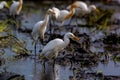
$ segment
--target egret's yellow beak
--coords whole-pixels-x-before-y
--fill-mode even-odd
[[[9,8],[9,5],[7,4],[4,6],[7,8]]]
[[[80,40],[80,38],[76,36],[73,36],[72,39],[78,41]]]
[[[99,13],[100,12],[96,7],[95,12]]]

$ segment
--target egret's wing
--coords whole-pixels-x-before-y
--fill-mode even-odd
[[[59,38],[55,39],[51,41],[45,46],[40,54],[40,57],[41,59],[46,57],[46,58],[50,59],[56,57],[57,57],[59,51],[63,49],[64,49],[64,44],[65,44],[63,40],[61,39],[57,39]]]
[[[34,26],[32,30],[32,33],[31,34],[34,40],[37,40],[39,36],[39,31],[40,27],[43,22],[44,21],[40,21],[38,22],[37,22]]]
[[[52,59],[54,57],[55,57],[54,51],[55,53],[54,49],[49,51],[48,51],[45,53],[41,52],[39,57],[41,58],[39,59],[45,59],[43,58]]]
[[[75,4],[78,5],[79,5],[80,9],[85,10],[87,10],[88,7],[86,3],[81,1],[76,1]]]
[[[65,17],[69,14],[69,11],[65,10],[61,10],[60,13],[59,18],[58,16],[58,21],[63,21]]]
[[[57,39],[59,38],[55,39],[51,41],[43,48],[42,53],[45,53],[50,51],[53,50],[53,51],[58,50],[58,48],[64,47],[61,45],[64,45],[64,41],[61,39]]]

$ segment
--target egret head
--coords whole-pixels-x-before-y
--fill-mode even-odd
[[[53,15],[56,19],[59,15],[60,11],[58,8],[54,7],[52,9],[54,13]]]
[[[90,5],[89,8],[91,11],[94,11],[98,13],[99,11],[96,7],[95,5]]]
[[[48,9],[47,14],[55,14],[55,13],[52,9]]]
[[[6,1],[2,1],[1,4],[8,8],[9,8],[9,7]]]
[[[73,34],[74,33],[69,32],[65,34],[65,37],[70,38],[74,40],[79,41],[81,39],[77,37]]]

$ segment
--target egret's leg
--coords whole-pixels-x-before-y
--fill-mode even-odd
[[[64,21],[63,20],[61,26],[65,25],[64,24]]]
[[[44,69],[43,72],[44,70],[44,74],[46,69],[45,62],[44,60],[43,63],[43,68]]]
[[[72,21],[73,21],[73,15],[70,20],[68,25],[70,26]]]
[[[51,35],[52,32],[52,19],[50,18],[49,28],[50,32]]]
[[[75,16],[76,24],[76,28],[78,25],[78,19],[76,15]]]
[[[36,39],[34,48],[35,52],[35,58],[36,56],[36,51],[37,43],[38,39],[37,41]]]
[[[56,26],[55,24],[55,20],[52,19],[53,25]]]
[[[73,63],[71,59],[70,62],[71,63],[70,66],[70,70],[72,70]]]
[[[55,80],[55,59],[53,59],[53,75],[54,73],[53,77],[54,75],[54,80]]]
[[[51,29],[52,25],[50,20],[49,28],[50,32],[51,35],[52,31],[52,27]]]
[[[17,20],[17,15],[14,16],[15,20]]]

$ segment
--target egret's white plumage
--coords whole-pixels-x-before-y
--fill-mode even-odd
[[[33,28],[32,33],[31,33],[34,40],[37,40],[39,36],[41,39],[44,39],[44,36],[46,29],[49,19],[49,15],[51,14],[51,9],[48,9],[47,13],[46,14],[45,19],[42,21],[37,22]]]
[[[74,15],[75,11],[75,9],[73,8],[70,9],[70,11],[64,10],[59,10],[58,8],[54,7],[52,9],[55,14],[53,14],[53,16],[57,22],[62,22],[62,26],[63,25],[65,20],[69,19]]]
[[[22,8],[23,2],[23,0],[18,0],[20,1],[13,1],[12,6],[11,4],[10,8],[9,12],[10,10],[10,15],[16,16],[14,15],[19,15]]]
[[[62,50],[70,43],[70,39],[69,38],[73,39],[74,40],[78,40],[80,39],[73,34],[74,33],[69,32],[64,35],[64,40],[57,38],[53,40],[52,40],[49,42],[48,43],[43,49],[41,53],[40,54],[40,58],[46,58],[50,59],[55,58],[58,56],[58,52]]]
[[[92,12],[93,11],[99,12],[98,11],[98,10],[95,5],[92,5],[88,6],[85,2],[79,1],[77,1],[75,2],[66,8],[70,9],[72,7],[77,6],[77,8],[75,8],[75,15],[79,16],[80,15],[84,15]]]
[[[2,1],[1,3],[0,1],[0,9],[3,9],[4,7],[8,7],[8,5],[6,1]]]

